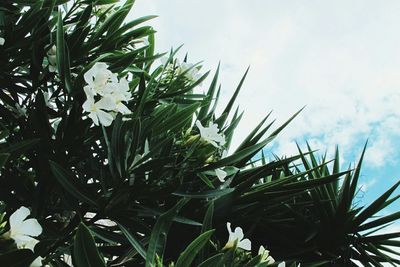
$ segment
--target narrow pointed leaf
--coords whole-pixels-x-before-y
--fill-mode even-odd
[[[79,226],[75,236],[72,255],[74,266],[79,267],[99,267],[106,266],[104,262],[103,263],[103,258],[99,253],[97,248],[93,237],[89,229],[82,222]]]
[[[214,232],[214,230],[209,230],[198,237],[191,243],[189,245],[182,253],[178,259],[176,265],[176,267],[190,267],[193,261],[199,252],[207,243]]]
[[[49,160],[50,168],[54,176],[61,185],[67,192],[75,197],[81,201],[94,206],[98,206],[93,196],[90,195],[84,188],[82,184],[78,183],[78,182],[72,173],[68,171],[63,167],[57,163]]]
[[[188,201],[187,199],[181,199],[174,207],[160,216],[157,221],[153,228],[150,239],[146,255],[146,267],[151,267],[155,265],[156,259],[157,256],[162,258],[167,238],[167,235],[173,219],[178,213],[179,211]]]

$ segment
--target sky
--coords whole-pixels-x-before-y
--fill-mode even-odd
[[[356,0],[350,1],[295,1],[251,0],[247,1],[231,0],[168,0],[137,0],[130,17],[135,18],[146,15],[158,15],[159,17],[148,23],[156,29],[156,52],[166,52],[183,44],[181,56],[188,52],[188,61],[193,63],[203,61],[203,71],[216,69],[217,63],[221,62],[220,80],[222,87],[221,107],[227,102],[248,66],[250,70],[238,99],[239,108],[244,111],[244,116],[236,131],[233,146],[237,145],[271,109],[277,125],[284,122],[299,109],[307,106],[266,151],[267,153],[287,156],[297,154],[296,141],[305,150],[307,141],[322,154],[327,151],[329,158],[338,144],[344,170],[357,161],[367,139],[368,146],[361,175],[359,200],[364,204],[369,203],[400,179],[400,111],[398,105],[400,101],[400,34],[398,28],[400,24],[400,2],[391,0],[381,1]],[[394,204],[384,212],[392,212],[400,209],[400,204]],[[209,82],[205,82],[200,90],[206,90]]]

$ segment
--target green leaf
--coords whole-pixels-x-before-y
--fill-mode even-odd
[[[138,215],[140,216],[147,217],[151,217],[153,218],[162,214],[164,212],[147,207],[142,208],[144,209],[139,209],[138,211]],[[202,223],[193,220],[179,215],[178,215],[174,217],[173,221],[176,222],[193,226],[202,226]]]
[[[144,259],[146,259],[146,253],[143,247],[139,241],[137,241],[135,237],[130,233],[128,229],[125,228],[122,224],[118,223],[118,225],[122,232],[126,237],[131,244],[135,249],[143,258]]]
[[[97,204],[95,200],[94,202],[94,197],[89,194],[85,189],[83,185],[79,183],[72,173],[71,173],[62,167],[62,166],[55,162],[51,161],[49,161],[50,167],[53,174],[62,187],[73,196],[82,201],[88,204],[95,206],[97,206]]]
[[[388,226],[384,224],[387,224],[400,219],[400,212],[396,212],[392,214],[391,214],[375,220],[369,222],[364,224],[357,228],[358,231],[364,231],[373,228],[383,225],[382,229]]]
[[[167,132],[168,131],[175,131],[179,129],[189,122],[188,121],[192,119],[192,116],[196,110],[197,110],[200,105],[200,103],[195,103],[193,104],[188,106],[176,112],[171,116],[159,124],[160,125],[155,126],[153,131],[154,135],[156,135]]]
[[[397,188],[400,184],[400,181],[399,181],[387,191],[383,194],[366,208],[354,219],[353,223],[353,227],[356,228],[360,226],[363,222],[370,218],[379,211],[386,206],[385,203],[386,201],[390,196]],[[366,229],[366,228],[365,224],[362,228]]]
[[[202,124],[206,124],[204,120],[207,115],[210,108],[213,96],[214,96],[217,85],[219,72],[220,67],[220,63],[218,63],[218,66],[211,83],[209,89],[207,93],[207,97],[204,101],[206,104],[202,106],[198,114],[197,120],[198,119]]]
[[[98,5],[104,5],[116,3],[120,2],[120,0],[98,0],[93,3],[97,6]]]
[[[158,219],[153,228],[150,239],[146,257],[146,267],[151,267],[155,266],[156,260],[157,256],[158,257],[162,258],[164,251],[165,246],[168,232],[172,222],[173,218],[177,215],[180,210],[189,200],[187,199],[181,199],[175,206],[166,212],[161,215]]]
[[[262,256],[263,255],[257,255],[257,256],[253,258],[245,265],[242,267],[263,267],[268,265],[265,263],[260,263]]]
[[[16,157],[21,154],[33,147],[41,140],[38,138],[34,138],[36,139],[30,139],[26,140],[16,143],[10,145],[1,149],[0,152],[1,153],[7,153],[11,154],[12,157]]]
[[[95,243],[94,239],[90,231],[84,223],[80,223],[76,233],[73,248],[72,258],[74,266],[79,267],[97,267],[106,266],[101,255],[100,255]]]
[[[198,237],[186,248],[184,252],[182,252],[176,264],[176,267],[190,267],[194,259],[202,248],[206,245],[214,231],[215,230],[209,230]]]
[[[153,32],[148,35],[148,40],[149,44],[146,50],[145,51],[144,57],[149,58],[150,58],[154,56],[155,46],[155,35]],[[144,66],[144,70],[147,72],[150,72],[150,68],[153,61],[146,62],[146,65]]]
[[[219,253],[209,258],[203,262],[197,267],[204,267],[217,266],[221,266],[219,265],[218,265],[223,258],[224,257],[224,253]]]
[[[272,141],[272,138],[268,138],[257,144],[251,146],[236,153],[232,155],[219,160],[219,161],[210,164],[197,170],[199,172],[203,171],[216,169],[220,167],[229,166],[235,166],[236,163],[246,158],[251,157],[264,147],[270,142]]]
[[[234,93],[224,110],[219,118],[215,121],[218,125],[219,128],[222,128],[227,119],[229,114],[238,95],[246,77],[248,73],[250,67],[248,67],[245,72],[245,73],[241,79]]]
[[[9,153],[0,153],[0,169],[3,168],[7,161],[10,155]]]
[[[0,254],[0,262],[2,266],[13,267],[24,267],[29,266],[29,265],[34,259],[34,255],[31,249],[20,249],[19,250],[15,250]]]
[[[124,155],[125,141],[123,127],[122,116],[118,115],[116,119],[114,120],[111,138],[110,143],[110,148],[108,151],[108,153],[112,154],[108,156],[113,161],[109,161],[109,164],[115,164],[115,166],[118,172],[120,177],[124,177],[125,175],[126,168]]]
[[[253,130],[242,142],[238,147],[236,150],[237,151],[239,151],[249,146],[249,145],[253,145],[254,143],[250,142],[254,139],[253,138],[257,133],[262,126],[268,118],[272,112],[271,112],[267,114],[267,115]],[[267,128],[263,130],[264,134],[267,129],[268,131],[268,128]],[[256,142],[258,141],[257,139]]]
[[[212,228],[213,217],[214,211],[214,201],[211,201],[208,206],[206,213],[204,217],[202,226],[201,233],[204,233],[208,231]],[[206,257],[209,253],[209,245],[206,244],[200,251],[199,254],[199,259],[198,257],[199,262],[200,262],[204,261]]]
[[[118,30],[128,14],[132,7],[135,1],[136,0],[126,0],[124,4],[115,14],[116,14],[113,18],[107,32],[107,37],[108,37],[117,30]]]
[[[225,188],[227,189],[222,189],[210,190],[198,192],[188,192],[178,191],[173,193],[173,195],[175,195],[190,198],[195,198],[204,199],[221,197],[222,196],[230,193],[234,191],[236,189],[232,188]]]
[[[129,22],[124,25],[114,32],[109,36],[107,36],[107,38],[103,44],[102,45],[102,46],[106,46],[110,44],[112,44],[113,40],[115,43],[116,38],[118,38],[124,34],[124,32],[125,32],[134,27],[144,22],[152,19],[157,17],[158,16],[154,16],[150,15],[151,16],[144,16]]]
[[[65,41],[63,24],[62,15],[61,11],[58,12],[58,17],[56,37],[56,47],[57,47],[56,51],[57,65],[58,71],[60,75],[60,78],[64,86],[68,93],[72,93],[72,86],[71,82],[70,65],[68,51]]]

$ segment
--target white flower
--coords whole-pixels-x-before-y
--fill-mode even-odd
[[[3,46],[5,42],[5,39],[1,37],[0,38],[0,46]]]
[[[161,60],[160,61],[164,66],[165,64],[165,70],[167,71],[174,72],[178,75],[184,75],[184,77],[190,81],[196,81],[201,78],[202,75],[200,73],[198,68],[193,65],[195,64],[184,62],[182,63],[177,59],[174,60],[173,63],[169,63],[169,57],[163,57],[159,59]]]
[[[123,114],[128,114],[132,112],[121,102],[126,102],[132,99],[132,96],[130,92],[129,85],[128,81],[124,78],[118,82],[108,83],[106,91],[110,92],[103,97],[106,98],[110,98],[111,101],[115,103],[115,107],[114,111],[119,112]]]
[[[100,95],[102,96],[111,92],[107,91],[111,88],[107,86],[109,82],[118,82],[117,75],[112,73],[108,68],[108,64],[101,62],[96,62],[92,67],[91,69],[87,71],[84,75],[84,79],[88,85],[84,87],[92,91],[93,95]]]
[[[286,266],[285,262],[280,262],[282,263],[279,263],[278,267],[285,267]],[[296,267],[300,267],[300,263],[299,265]]]
[[[38,256],[30,265],[30,267],[41,267],[43,266],[42,263],[43,258],[40,256]]]
[[[258,255],[261,255],[261,263],[267,263],[268,265],[271,264],[275,263],[275,261],[272,257],[272,256],[269,255],[269,251],[267,250],[261,245],[259,248]]]
[[[112,93],[114,94],[109,94],[105,96],[101,99],[107,100],[107,102],[113,103],[114,107],[111,111],[118,112],[124,114],[124,115],[132,113],[131,112],[122,102],[121,97],[122,96],[117,93]]]
[[[201,76],[198,69],[193,65],[193,64],[184,62],[179,66],[178,70],[178,74],[180,74],[186,72],[185,74],[184,74],[187,79],[191,81],[197,81]]]
[[[49,66],[49,72],[53,72],[51,73],[57,72],[57,67],[49,64],[48,68]]]
[[[47,52],[47,56],[49,64],[49,71],[51,72],[55,72],[57,71],[57,67],[56,65],[57,61],[56,56],[56,47],[54,44]]]
[[[227,229],[229,233],[229,237],[228,241],[224,247],[225,248],[229,248],[233,247],[235,242],[237,241],[237,247],[250,251],[251,249],[251,241],[248,239],[243,239],[244,236],[242,228],[238,227],[236,227],[234,232],[232,231],[230,222],[227,222]]]
[[[42,228],[36,219],[31,218],[29,219],[25,219],[30,215],[30,211],[27,207],[22,206],[11,215],[9,219],[10,227],[9,237],[14,240],[18,248],[24,248],[31,249],[33,252],[35,246],[39,241],[32,237],[38,237],[42,232]]]
[[[56,47],[54,44],[47,52],[47,54],[49,61],[50,64],[55,65],[56,63]]]
[[[227,175],[227,174],[228,173],[223,170],[219,168],[215,170],[215,173],[217,177],[221,182],[225,182],[225,179]]]
[[[88,116],[92,119],[95,125],[99,125],[99,123],[105,126],[109,126],[116,117],[117,113],[130,114],[131,112],[123,102],[126,102],[132,99],[132,97],[129,86],[129,82],[124,78],[118,80],[117,74],[112,73],[108,68],[107,64],[100,62],[95,63],[91,69],[84,74],[84,78],[87,84],[84,88],[85,93],[87,97],[87,101],[83,105],[84,110],[90,113]]]
[[[200,132],[201,138],[210,143],[214,146],[217,147],[223,146],[225,143],[225,138],[223,134],[221,133],[217,133],[219,132],[218,125],[213,123],[212,123],[207,127],[203,127],[200,121],[196,121],[196,125],[198,128]]]
[[[96,102],[94,100],[93,96],[90,95],[90,93],[87,93],[87,99],[84,103],[82,107],[83,107],[84,111],[89,112],[89,117],[91,118],[95,125],[99,126],[99,123],[106,127],[110,125],[114,119],[112,115],[106,112],[106,111],[110,111],[115,109],[116,107],[115,103],[109,98],[103,98]]]

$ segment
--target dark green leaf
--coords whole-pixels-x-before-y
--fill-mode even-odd
[[[153,228],[150,239],[146,257],[146,267],[150,267],[154,266],[156,261],[156,257],[162,257],[163,255],[167,237],[168,232],[173,219],[178,213],[181,208],[190,200],[187,199],[181,199],[174,207],[160,216],[157,221]]]
[[[137,241],[135,237],[130,233],[128,229],[127,229],[122,225],[119,222],[118,225],[123,233],[134,248],[143,258],[144,259],[146,259],[146,253],[143,247],[139,241]]]
[[[63,167],[57,163],[52,161],[49,161],[50,167],[53,174],[57,180],[66,191],[78,199],[86,203],[90,204],[94,206],[98,206],[97,205],[96,201],[94,201],[94,197],[92,196],[85,190],[84,185],[80,184],[72,173],[68,171]]]
[[[214,231],[215,230],[210,230],[206,232],[205,232],[195,239],[185,250],[180,256],[177,261],[176,266],[177,267],[190,267],[193,261],[201,249],[206,245]]]
[[[93,237],[89,229],[82,222],[78,228],[75,237],[73,248],[72,258],[73,260],[74,266],[79,267],[99,267],[106,266],[103,260],[103,258],[99,253],[97,248]]]

